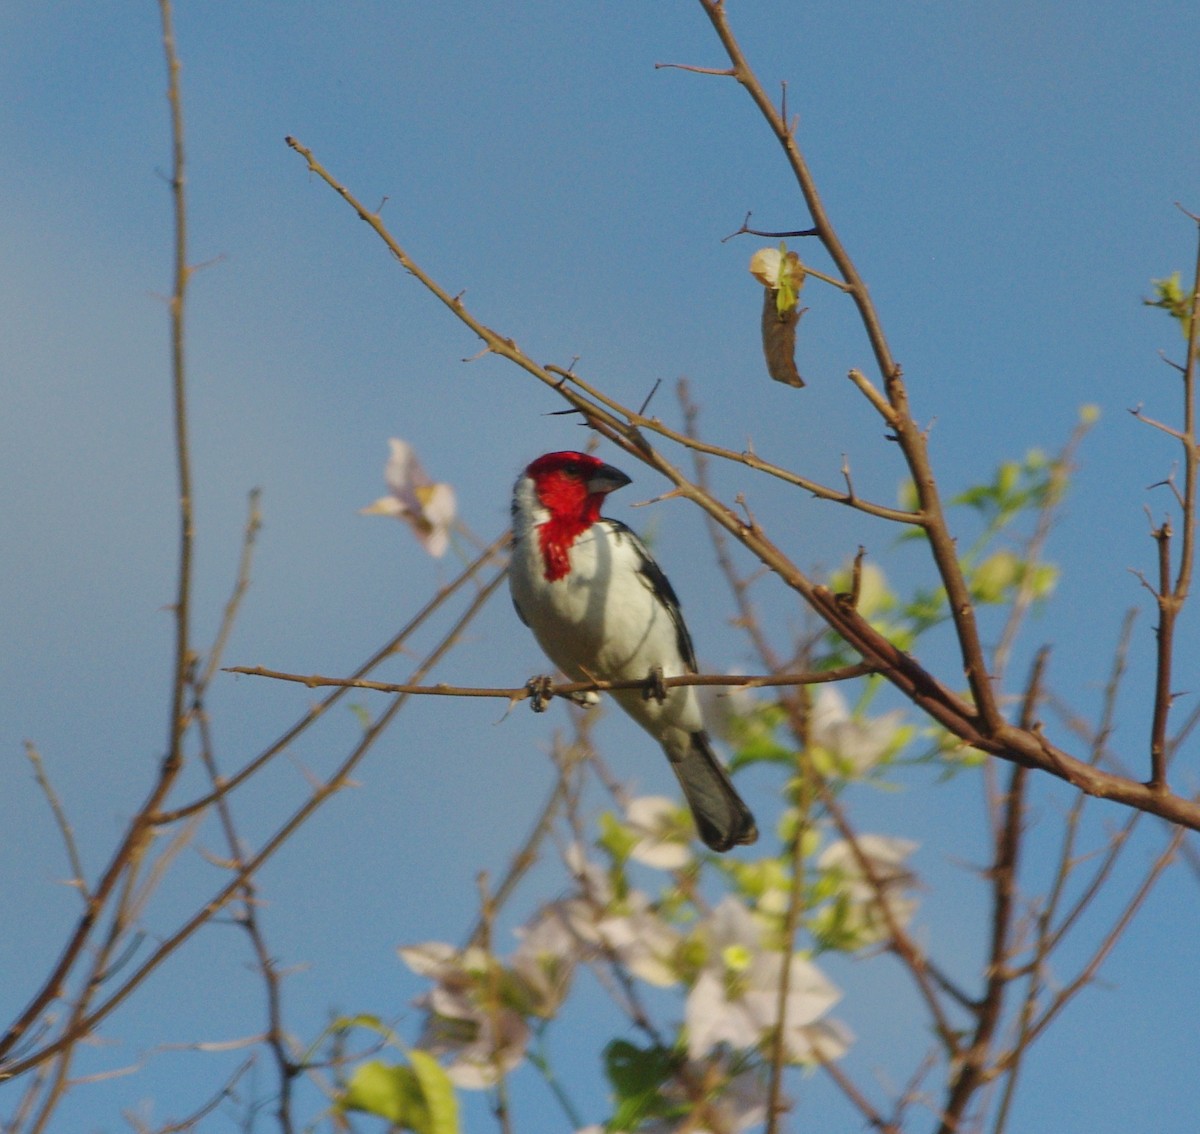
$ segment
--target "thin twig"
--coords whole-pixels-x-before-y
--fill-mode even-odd
[[[906,459],[921,507],[920,511],[931,552],[946,592],[966,675],[984,734],[990,734],[1002,726],[1003,720],[987,669],[971,599],[958,558],[955,542],[949,531],[923,432],[912,418],[900,368],[893,357],[870,293],[830,220],[792,128],[767,95],[729,27],[724,0],[699,0],[731,61],[734,77],[751,98],[783,149],[821,241],[845,281],[874,354],[892,412],[886,416]]]
[[[580,693],[644,689],[651,690],[660,683],[658,678],[599,681],[558,682],[534,680],[522,687],[480,687],[448,685],[417,685],[380,682],[370,680],[295,674],[257,667],[227,667],[226,672],[302,684],[309,688],[324,687],[356,688],[395,694],[502,699],[514,704],[527,700],[547,700],[554,697],[572,698]],[[857,678],[873,672],[869,666],[858,663],[829,670],[813,670],[795,674],[767,675],[725,675],[687,674],[660,679],[662,687],[705,686],[742,688],[746,689],[833,683]]]
[[[177,808],[155,814],[152,821],[159,826],[170,824],[211,806],[221,794],[228,794],[260,770],[344,696],[357,680],[399,651],[404,642],[445,605],[451,597],[475,579],[483,568],[497,559],[509,542],[509,534],[507,530],[497,537],[450,582],[441,587],[398,632],[363,663],[331,694],[313,706],[276,740],[234,774],[223,777],[220,789]]]
[[[184,348],[184,312],[188,277],[183,117],[179,78],[180,65],[175,46],[170,0],[160,0],[164,51],[167,67],[173,161],[171,183],[175,230],[175,264],[173,293],[170,301],[171,361],[175,443],[180,497],[180,531],[178,576],[175,609],[175,649],[167,748],[156,779],[145,801],[134,815],[98,882],[92,887],[85,910],[48,975],[0,1039],[0,1082],[15,1073],[2,1062],[60,994],[113,896],[154,835],[149,817],[159,809],[182,768],[182,739],[187,726],[185,703],[187,683],[193,659],[190,643],[190,604],[192,569],[192,521],[191,480],[186,407],[186,378]],[[16,1064],[24,1069],[31,1065],[26,1058]],[[54,1051],[62,1050],[67,1041],[61,1039]],[[112,925],[121,923],[118,909]]]
[[[1180,502],[1182,527],[1178,566],[1173,579],[1170,549],[1172,531],[1169,521],[1165,521],[1153,532],[1158,548],[1159,579],[1155,595],[1159,618],[1156,634],[1156,660],[1155,695],[1150,734],[1151,788],[1166,790],[1168,717],[1175,695],[1172,685],[1176,624],[1190,592],[1195,549],[1198,460],[1195,409],[1195,392],[1197,361],[1200,341],[1200,228],[1198,224],[1198,241],[1187,343],[1187,355],[1183,369],[1183,428],[1176,435],[1183,449],[1184,486]]]
[[[1002,804],[1003,821],[996,835],[990,877],[992,888],[992,927],[989,954],[984,971],[987,975],[985,991],[976,1011],[975,1029],[955,1072],[941,1116],[939,1134],[955,1134],[962,1129],[964,1115],[972,1097],[985,1081],[994,1037],[1004,1006],[1004,997],[1012,978],[1007,965],[1013,924],[1019,854],[1022,841],[1028,769],[1014,764],[1010,770],[1008,788]],[[1022,708],[1022,727],[1033,728],[1041,692],[1048,651],[1044,648],[1036,655],[1028,682]]]
[[[118,1007],[184,942],[241,893],[246,881],[262,867],[326,801],[347,786],[352,772],[407,701],[407,695],[400,693],[365,733],[357,745],[327,779],[317,785],[312,793],[254,853],[245,857],[243,866],[234,872],[233,877],[176,930],[164,939],[124,982],[94,1008],[55,1039],[3,1068],[0,1080],[16,1076],[50,1058],[91,1032]],[[458,642],[462,633],[506,577],[501,570],[483,587],[440,642],[417,668],[413,676],[417,682]]]
[[[183,116],[179,79],[181,66],[176,50],[170,0],[160,0],[163,40],[168,72],[168,98],[171,119],[172,167],[170,182],[174,212],[174,288],[169,302],[172,380],[179,503],[179,554],[177,596],[174,607],[176,634],[171,711],[166,765],[175,769],[182,761],[182,743],[187,724],[185,705],[186,691],[194,659],[190,641],[190,607],[192,583],[193,521],[192,481],[188,430],[185,352],[185,300],[191,270],[187,258],[187,213]]]
[[[72,826],[63,807],[60,799],[46,775],[41,755],[32,741],[25,741],[26,754],[33,767],[35,779],[47,800],[62,838],[72,873],[71,884],[78,888],[86,904],[90,898],[82,863],[74,837]]]

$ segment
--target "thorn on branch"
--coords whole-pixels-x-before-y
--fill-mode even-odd
[[[725,243],[741,235],[750,235],[772,239],[782,239],[796,237],[817,237],[821,236],[819,228],[811,227],[806,229],[781,231],[751,229],[749,223],[752,213],[748,210],[741,226],[721,239],[720,243]],[[852,290],[847,284],[806,266],[806,273],[846,291]]]
[[[675,69],[692,73],[722,77],[736,77],[736,71],[732,68],[709,68],[692,65],[659,62],[654,64],[655,70],[664,69]]]
[[[677,486],[659,495],[649,499],[632,503],[628,506],[635,508],[648,506],[684,496],[682,489]]]
[[[864,545],[859,545],[852,566],[850,601],[851,607],[857,610],[861,593],[862,567],[865,556],[865,549]]]
[[[745,514],[746,520],[746,527],[749,532],[755,532],[759,530],[756,520],[746,500],[745,495],[739,492],[735,498],[735,501]]]
[[[720,239],[720,243],[724,244],[738,236],[750,232],[748,226],[752,213],[747,211],[741,226],[733,232]]]
[[[655,381],[653,386],[640,407],[638,411],[638,417],[643,417],[647,408],[661,385],[662,379],[660,378]]]
[[[857,499],[852,482],[848,456],[843,452],[842,459],[841,472],[847,488],[847,499],[850,503]],[[860,546],[859,551],[860,558],[863,550]]]

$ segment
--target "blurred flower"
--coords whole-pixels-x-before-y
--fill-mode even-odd
[[[767,1088],[762,1076],[754,1071],[748,1070],[733,1077],[717,1097],[708,1102],[707,1111],[717,1121],[703,1124],[695,1128],[697,1134],[735,1134],[759,1125],[765,1120],[767,1113]]]
[[[629,852],[630,857],[646,865],[664,870],[673,870],[685,867],[693,860],[690,845],[692,825],[684,810],[676,801],[660,796],[645,796],[632,799],[626,807],[626,824],[635,841]]]
[[[867,834],[855,838],[858,851],[846,840],[838,840],[824,850],[817,860],[818,869],[837,878],[838,899],[821,917],[824,932],[834,929],[849,946],[858,948],[890,938],[891,932],[879,902],[884,901],[896,926],[902,928],[909,924],[918,902],[911,892],[915,884],[915,877],[904,862],[916,849],[918,844],[906,839]],[[873,882],[860,861],[860,855],[867,863]]]
[[[576,844],[567,850],[567,861],[579,886],[579,894],[558,904],[559,908],[579,941],[594,950],[612,956],[635,976],[649,984],[664,988],[678,983],[677,956],[682,940],[681,934],[658,914],[645,893],[635,889],[618,898],[605,872],[597,865],[586,861],[582,847]]]
[[[506,963],[477,945],[461,950],[440,941],[399,949],[401,958],[415,973],[430,978],[435,986],[416,1003],[428,1013],[419,1045],[437,1056],[450,1057],[445,1070],[455,1084],[466,1089],[481,1089],[492,1085],[523,1061],[531,1033],[527,1017],[551,1018],[565,998],[579,950],[579,944],[556,907],[545,907],[524,927],[516,931],[521,943]]]
[[[521,1013],[507,1002],[505,973],[497,960],[478,946],[460,950],[439,941],[400,949],[400,956],[413,971],[436,981],[434,988],[417,1002],[428,1014],[419,1046],[438,1056],[450,1056],[445,1070],[453,1083],[465,1089],[482,1089],[493,1085],[522,1062],[531,1033]]]
[[[889,750],[903,721],[903,710],[894,710],[874,719],[852,716],[841,693],[830,685],[823,685],[818,693],[810,718],[810,734],[812,742],[826,750],[843,770],[861,774],[871,769]]]
[[[760,929],[749,910],[733,896],[725,897],[698,929],[707,950],[707,961],[688,996],[685,1010],[689,1058],[699,1059],[723,1042],[738,1050],[754,1047],[774,1029],[778,1022],[779,990],[785,963],[788,967],[789,987],[784,1009],[784,1042],[790,1062],[811,1062],[819,1051],[822,1059],[838,1058],[850,1040],[847,1033],[835,1026],[815,1026],[841,996],[839,991],[816,966],[797,954],[791,956],[763,947]]]
[[[360,510],[362,514],[377,514],[393,516],[409,524],[426,551],[434,557],[442,557],[448,546],[448,534],[456,515],[456,499],[451,485],[433,482],[424,471],[411,446],[403,440],[392,438],[389,442],[392,452],[385,468],[385,478],[391,494]]]
[[[676,929],[661,918],[644,893],[634,890],[620,903],[619,912],[602,918],[596,924],[597,933],[604,944],[634,976],[656,987],[668,987],[677,983],[676,958],[682,938]]]
[[[768,1090],[764,1075],[757,1069],[745,1070],[730,1077],[727,1059],[717,1058],[698,1063],[688,1061],[673,1080],[666,1084],[663,1093],[668,1099],[691,1108],[683,1124],[677,1119],[657,1119],[639,1128],[639,1134],[674,1134],[685,1129],[690,1134],[736,1134],[761,1124],[766,1119]],[[720,1085],[707,1092],[702,1111],[695,1107],[693,1101],[697,1083],[710,1084],[715,1077],[719,1077]]]
[[[448,1077],[457,1087],[469,1090],[482,1090],[495,1085],[501,1078],[517,1068],[523,1062],[530,1037],[530,1029],[520,1015],[511,1011],[489,1014],[476,1011],[462,1019],[433,1014],[428,1020],[419,1045],[435,1055],[454,1055],[445,1068]]]
[[[736,744],[739,738],[735,722],[751,715],[758,706],[759,701],[756,689],[734,686],[725,687],[701,685],[696,687],[696,693],[700,701],[708,732],[730,746]],[[730,671],[735,676],[737,671]]]
[[[566,996],[579,950],[578,942],[568,925],[562,911],[555,906],[546,906],[526,925],[516,930],[520,944],[511,959],[512,969],[520,977],[531,996],[530,1012],[544,1018],[552,1017]]]

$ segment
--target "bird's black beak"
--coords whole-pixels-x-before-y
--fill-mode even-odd
[[[606,494],[621,488],[631,483],[631,478],[619,470],[612,466],[605,464],[592,472],[587,481],[587,487],[589,495]]]

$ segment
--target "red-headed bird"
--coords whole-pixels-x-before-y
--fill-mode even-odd
[[[571,451],[546,454],[533,461],[516,481],[512,502],[513,550],[508,579],[515,608],[553,664],[572,680],[647,680],[657,673],[667,678],[697,672],[694,650],[672,586],[640,540],[622,523],[599,515],[606,494],[630,483],[630,477],[590,455]],[[756,841],[758,833],[753,818],[712,749],[694,687],[672,687],[661,700],[639,688],[611,693],[626,713],[661,744],[686,797],[702,840],[716,852]]]

